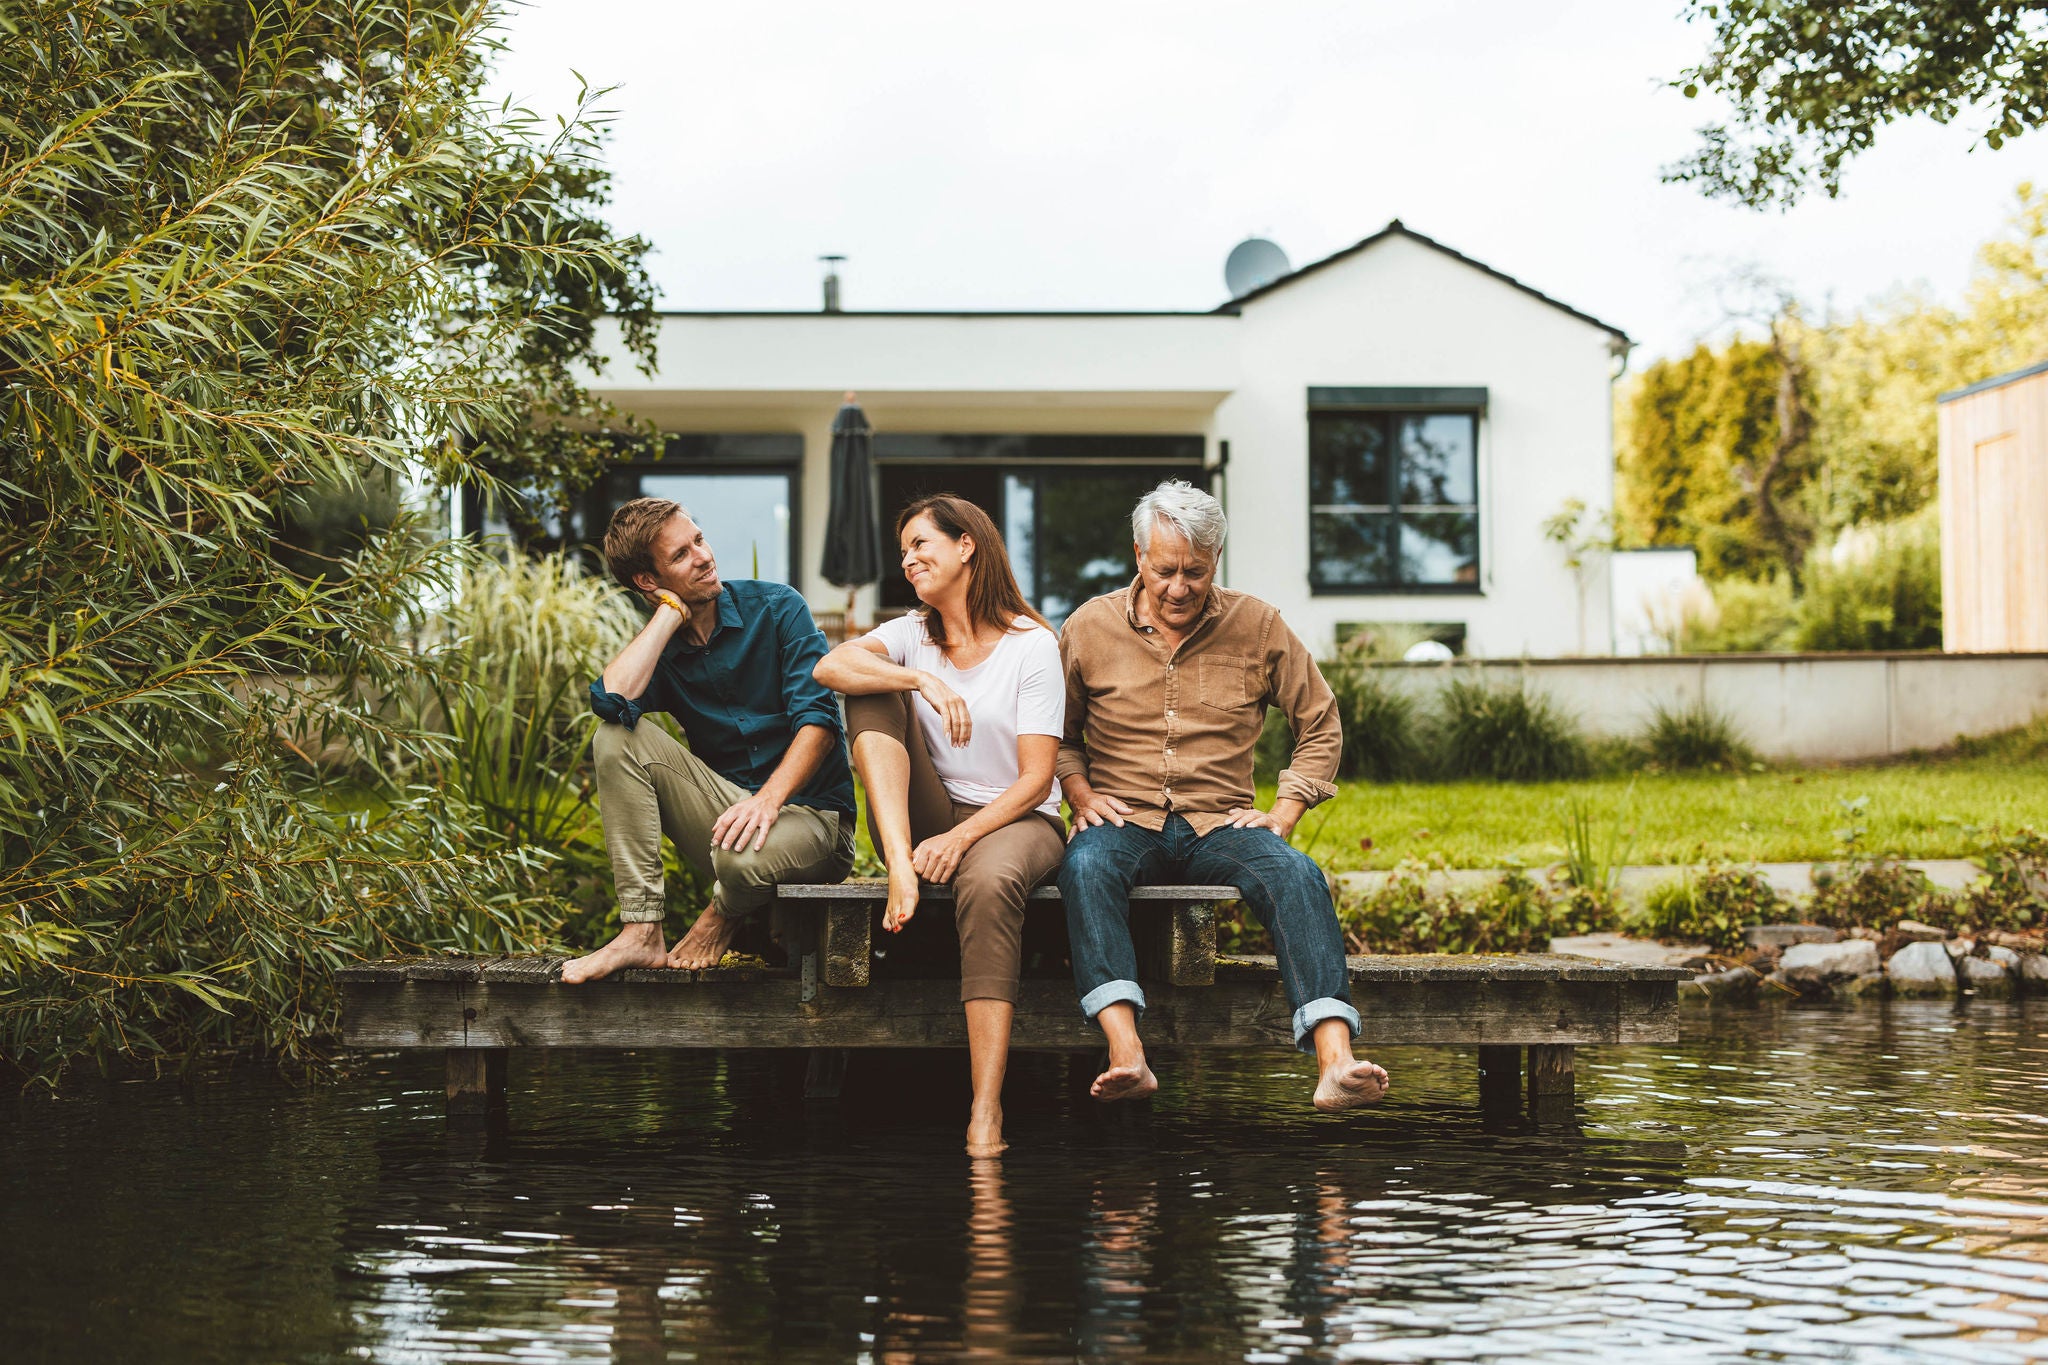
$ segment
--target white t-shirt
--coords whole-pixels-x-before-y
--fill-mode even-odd
[[[926,634],[923,614],[913,612],[879,625],[862,638],[880,644],[891,662],[936,675],[966,702],[973,722],[970,742],[963,748],[952,745],[938,712],[919,695],[912,706],[936,770],[949,796],[958,804],[987,806],[1018,780],[1017,738],[1021,734],[1062,736],[1064,721],[1064,681],[1057,637],[1025,616],[1016,619],[1017,630],[1004,635],[983,661],[964,671],[955,668]],[[1056,786],[1049,785],[1047,799],[1037,808],[1056,816],[1060,807]]]

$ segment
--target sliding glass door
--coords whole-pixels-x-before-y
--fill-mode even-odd
[[[1128,584],[1135,571],[1131,550],[1130,512],[1139,497],[1164,480],[1180,477],[1205,488],[1201,437],[1087,436],[881,435],[876,441],[885,545],[893,556],[895,520],[902,507],[929,493],[952,492],[982,507],[1002,530],[1023,592],[1055,626],[1085,600]],[[884,610],[915,606],[915,594],[892,566],[880,589]]]

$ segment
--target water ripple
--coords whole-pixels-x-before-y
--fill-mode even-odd
[[[1017,1058],[1009,1095],[1011,1154],[973,1164],[955,1152],[964,1099],[958,1059],[856,1057],[841,1105],[803,1105],[781,1058],[560,1055],[515,1058],[512,1132],[478,1137],[444,1131],[433,1058],[375,1058],[337,1087],[303,1089],[254,1073],[195,1088],[126,1085],[0,1102],[0,1300],[11,1361],[445,1361],[1319,1359],[1386,1361],[1837,1360],[1987,1364],[2048,1360],[2048,1002],[1692,1014],[1677,1048],[1582,1051],[1576,1122],[1562,1129],[1491,1131],[1476,1112],[1470,1051],[1388,1049],[1394,1100],[1349,1123],[1307,1111],[1304,1063],[1268,1055],[1159,1057],[1164,1091],[1150,1112],[1106,1112],[1072,1095],[1057,1059]]]

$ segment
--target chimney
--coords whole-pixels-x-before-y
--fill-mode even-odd
[[[823,311],[827,313],[838,313],[842,311],[841,303],[839,266],[846,258],[841,255],[824,255],[819,258],[825,265],[826,271],[823,282]]]

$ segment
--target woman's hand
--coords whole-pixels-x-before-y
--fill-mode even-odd
[[[975,840],[956,829],[928,839],[917,845],[912,854],[912,867],[924,881],[935,884],[946,884],[957,870],[965,853]]]
[[[968,706],[963,699],[935,675],[929,672],[919,672],[918,694],[941,716],[949,740],[956,747],[965,747],[971,738],[972,721]]]

